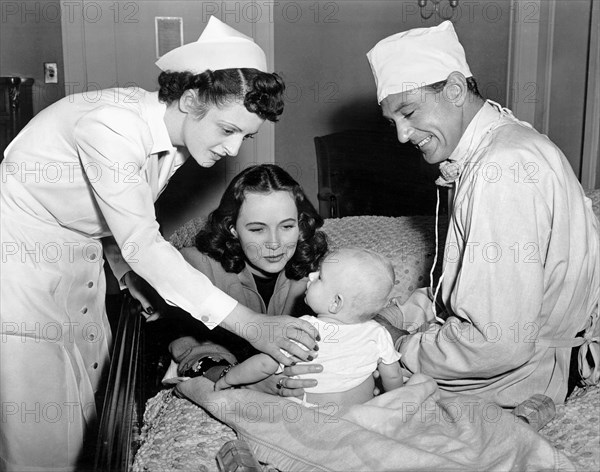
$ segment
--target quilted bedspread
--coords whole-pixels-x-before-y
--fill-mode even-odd
[[[174,396],[171,389],[165,389],[149,400],[146,406],[138,450],[133,465],[133,471],[218,471],[215,459],[216,453],[225,442],[236,438],[236,433],[232,429],[192,402]],[[324,228],[333,247],[349,245],[364,246],[380,252],[392,259],[399,282],[396,286],[394,295],[403,300],[416,288],[427,285],[435,251],[435,241],[433,237],[435,225],[432,217],[404,217],[396,218],[368,216],[326,220]],[[555,418],[540,431],[541,436],[569,459],[577,471],[600,471],[600,387],[596,387],[576,388],[563,405],[558,405]],[[177,247],[190,245],[194,235],[202,224],[202,220],[195,220],[188,223],[172,236],[171,241]],[[596,215],[600,214],[600,190],[587,192],[593,203]],[[439,234],[439,240],[443,242],[445,235]]]

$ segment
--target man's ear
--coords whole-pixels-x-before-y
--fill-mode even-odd
[[[197,94],[196,90],[189,89],[184,91],[182,95],[179,99],[179,108],[181,112],[186,113],[191,113],[196,110],[197,106]]]
[[[443,92],[447,100],[457,106],[462,106],[467,99],[468,89],[466,79],[464,75],[457,71],[453,71],[448,77]]]
[[[329,307],[329,312],[333,314],[337,314],[342,308],[344,303],[343,296],[340,294],[336,294]]]

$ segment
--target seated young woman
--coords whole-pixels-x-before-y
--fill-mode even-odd
[[[235,177],[225,191],[218,207],[210,214],[206,224],[196,237],[196,246],[180,250],[190,264],[203,273],[219,288],[246,306],[258,312],[276,316],[283,315],[300,316],[313,313],[303,301],[309,273],[317,271],[321,259],[328,250],[326,235],[320,230],[323,220],[307,197],[299,184],[281,167],[271,164],[263,164],[247,168]],[[247,341],[220,328],[209,330],[190,317],[181,318],[179,329],[182,336],[171,343],[170,350],[174,360],[178,363],[178,375],[184,375],[193,371],[201,372],[208,377],[218,376],[224,367],[208,368],[223,359],[229,363],[240,362],[257,353]],[[318,364],[295,366],[250,387],[285,396],[302,396],[305,388],[316,386],[317,380],[286,378],[282,389],[283,377],[319,372],[323,368]],[[374,381],[370,379],[359,388],[372,391]]]

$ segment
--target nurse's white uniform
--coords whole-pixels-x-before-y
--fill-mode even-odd
[[[111,336],[104,305],[105,288],[103,253],[118,279],[131,267],[155,288],[165,300],[186,310],[210,327],[216,326],[232,311],[237,302],[214,287],[206,277],[187,264],[178,251],[161,237],[154,213],[154,203],[172,175],[187,157],[172,147],[163,118],[167,106],[159,103],[157,94],[137,89],[112,89],[66,97],[38,114],[10,145],[1,164],[0,235],[2,254],[1,283],[0,403],[2,407],[0,442],[0,468],[23,470],[72,470],[81,451],[85,430],[96,418],[95,394],[108,367]]]

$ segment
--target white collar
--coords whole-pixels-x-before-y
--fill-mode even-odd
[[[491,100],[487,100],[475,116],[468,125],[459,142],[449,158],[439,164],[441,176],[436,180],[436,184],[440,186],[452,187],[454,183],[459,177],[465,165],[469,160],[475,149],[473,143],[479,144],[480,140],[476,138],[491,130],[501,116],[506,113],[512,113]]]
[[[159,153],[172,151],[174,147],[171,142],[164,118],[167,106],[158,100],[158,92],[147,92],[144,97],[143,102],[147,112],[147,121],[153,141],[153,145],[151,150],[151,154],[155,154]]]

